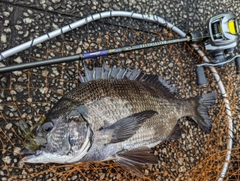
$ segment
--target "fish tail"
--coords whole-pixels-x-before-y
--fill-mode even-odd
[[[210,118],[209,117],[208,111],[215,102],[215,101],[217,98],[217,92],[213,92],[197,97],[193,98],[192,100],[194,108],[194,112],[192,116],[190,116],[201,128],[205,133],[210,133],[212,125],[212,122]]]

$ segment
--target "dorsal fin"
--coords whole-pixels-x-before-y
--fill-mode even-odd
[[[91,70],[88,69],[85,63],[84,64],[84,76],[80,74],[79,79],[81,83],[88,82],[92,80],[103,79],[115,78],[116,79],[125,79],[134,80],[142,82],[147,82],[158,86],[166,89],[171,93],[175,93],[177,89],[177,88],[170,85],[160,76],[158,75],[149,75],[136,69],[133,69],[129,68],[125,69],[121,67],[108,67],[105,62],[103,62],[102,67],[95,67]]]

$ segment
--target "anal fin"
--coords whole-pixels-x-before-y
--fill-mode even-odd
[[[136,171],[140,171],[143,165],[150,164],[158,164],[158,160],[156,156],[154,155],[152,150],[149,148],[144,146],[144,147],[137,148],[130,150],[117,154],[118,159],[117,162],[121,164],[122,164],[123,167],[128,167]]]
[[[168,137],[169,140],[176,140],[180,138],[181,138],[182,133],[182,129],[181,129],[179,124],[177,123]]]

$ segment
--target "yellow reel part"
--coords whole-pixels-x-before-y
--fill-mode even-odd
[[[237,34],[236,25],[235,24],[235,20],[230,20],[228,23],[229,32],[232,34]]]

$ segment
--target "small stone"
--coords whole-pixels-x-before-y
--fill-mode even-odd
[[[80,54],[82,51],[80,47],[78,47],[76,51],[76,54]]]
[[[4,43],[8,42],[7,41],[7,37],[6,34],[2,34],[1,38],[1,42]]]
[[[9,156],[7,156],[1,159],[5,162],[3,163],[7,163],[9,165],[11,162],[11,157]]]
[[[28,37],[29,33],[27,30],[23,36],[25,37]]]
[[[15,90],[11,90],[10,93],[13,95],[17,94]]]
[[[9,17],[10,16],[10,12],[3,12],[3,14],[5,17]]]
[[[104,3],[101,5],[105,8],[109,8],[109,4],[108,3]]]
[[[0,63],[0,67],[5,67],[5,66],[1,61]]]
[[[16,30],[22,30],[22,26],[19,25],[15,25]]]
[[[53,72],[57,77],[59,74],[59,73],[56,68],[53,68]]]
[[[49,71],[45,70],[41,73],[43,74],[41,75],[46,77],[48,75]]]
[[[12,124],[10,123],[5,126],[5,127],[8,131],[12,126]]]
[[[23,15],[26,17],[30,16],[27,14],[29,13],[24,12]]]
[[[53,7],[49,6],[48,9],[49,11],[53,11],[55,9]]]
[[[186,168],[183,166],[182,165],[179,169],[180,172],[186,172]]]
[[[23,168],[24,164],[24,163],[21,159],[18,164],[18,168]]]
[[[57,91],[60,95],[61,94],[63,93],[62,89],[58,89]]]
[[[192,157],[190,157],[191,164],[192,163],[194,162],[194,158]]]
[[[59,29],[59,26],[57,24],[53,23],[52,25],[54,29]]]
[[[9,20],[5,20],[4,22],[4,26],[8,26],[10,22]]]
[[[169,63],[168,67],[169,66],[171,69],[173,67],[173,63]]]
[[[28,98],[27,100],[30,104],[32,102],[32,98]]]
[[[28,9],[27,12],[30,14],[34,13],[31,11],[33,10]]]
[[[21,57],[16,57],[18,58],[14,59],[14,62],[18,63],[22,63],[23,61]]]
[[[52,0],[53,3],[60,3],[62,1],[60,0]]]
[[[167,153],[167,152],[166,148],[163,148],[162,151],[162,153]]]
[[[18,76],[22,75],[22,71],[13,71],[12,73],[17,76]]]
[[[149,170],[145,169],[145,174],[148,175],[149,174]]]
[[[77,175],[73,175],[75,176],[72,176],[71,180],[77,180]]]
[[[25,24],[30,24],[35,21],[33,20],[35,19],[28,18],[24,18],[23,21]]]
[[[8,27],[9,28],[5,28],[4,31],[6,33],[11,33],[11,29]]]
[[[48,89],[46,88],[40,88],[39,91],[43,94],[45,94],[46,93]]]
[[[18,155],[20,152],[21,148],[17,147],[14,147],[13,155],[14,153],[14,155]]]

